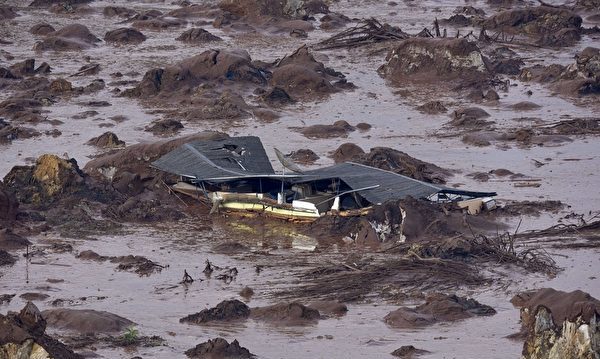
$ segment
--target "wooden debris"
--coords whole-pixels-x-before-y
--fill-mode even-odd
[[[313,48],[320,50],[346,47],[345,48],[355,47],[378,42],[393,40],[401,40],[409,38],[411,36],[404,32],[399,28],[386,24],[382,24],[373,18],[363,20],[356,26],[343,31],[335,35],[316,44]]]

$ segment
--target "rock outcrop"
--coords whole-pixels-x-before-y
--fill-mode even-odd
[[[527,335],[522,354],[522,359],[549,359],[576,358],[587,359],[598,358],[600,351],[600,301],[586,293],[578,290],[571,292],[558,291],[551,288],[545,288],[518,294],[511,301],[515,306],[521,308],[522,331]]]
[[[81,359],[82,357],[74,352],[59,341],[45,334],[46,322],[39,310],[33,303],[28,302],[22,310],[18,313],[10,312],[6,315],[0,314],[0,358],[15,359]]]

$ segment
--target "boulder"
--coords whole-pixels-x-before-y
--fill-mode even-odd
[[[133,28],[120,28],[106,32],[103,40],[109,43],[132,44],[138,44],[146,40],[146,36],[139,31]]]
[[[304,165],[308,165],[312,164],[319,159],[319,156],[313,151],[309,149],[298,149],[300,150],[293,151],[289,154],[286,156],[296,163],[302,164]]]
[[[355,131],[355,127],[350,125],[349,123],[343,120],[335,121],[332,125],[314,125],[304,128],[300,131],[305,137],[310,138],[325,138],[346,137],[350,132]]]
[[[316,61],[305,45],[289,55],[280,60],[273,70],[272,77],[270,84],[275,87],[279,87],[283,89],[294,98],[309,100],[316,99],[338,91],[338,89],[332,81],[344,79],[343,75],[325,67],[323,63]]]
[[[475,316],[486,316],[493,315],[497,312],[493,308],[482,304],[470,298],[465,298],[454,295],[449,295],[437,293],[428,296],[425,303],[418,306],[416,308],[402,307],[388,314],[384,319],[387,324],[395,328],[416,328],[431,325],[440,322],[454,321],[469,318]]]
[[[250,353],[248,349],[240,346],[238,341],[234,340],[230,343],[226,340],[222,338],[214,338],[216,339],[211,339],[203,343],[196,345],[194,348],[190,349],[185,352],[186,356],[190,358],[207,359],[250,359],[256,357]]]
[[[45,36],[57,30],[52,26],[52,25],[44,23],[40,23],[42,24],[36,24],[32,26],[28,31],[34,35],[42,36]]]
[[[91,33],[86,26],[79,24],[70,24],[54,32],[48,34],[42,41],[38,42],[34,45],[34,50],[39,51],[70,51],[83,50],[91,47],[101,40]]]
[[[115,133],[109,131],[102,134],[102,135],[93,138],[88,141],[87,144],[102,148],[110,148],[125,147],[125,142],[120,140]]]
[[[256,320],[266,321],[274,324],[285,325],[301,325],[314,323],[319,320],[321,316],[318,310],[308,307],[296,302],[289,303],[280,303],[273,305],[264,307],[252,308],[250,317]]]
[[[234,81],[239,83],[256,84],[265,84],[266,80],[261,70],[253,64],[249,54],[245,51],[234,51],[208,50],[200,54],[184,60],[175,65],[164,68],[152,69],[145,74],[140,84],[135,88],[127,91],[126,94],[132,96],[151,96],[161,94],[168,96],[178,92],[188,91],[205,82],[219,82]]]
[[[59,308],[55,309],[44,310],[41,314],[49,326],[54,328],[73,331],[83,334],[102,333],[119,333],[135,323],[125,318],[109,312],[86,309]]]
[[[331,156],[335,163],[340,163],[344,162],[353,161],[361,156],[365,155],[364,150],[359,146],[353,143],[344,143],[337,148],[332,154]]]
[[[410,345],[406,345],[399,348],[393,351],[391,354],[393,356],[405,359],[414,359],[426,354],[427,354],[431,353],[429,351],[416,348],[414,346]]]
[[[56,155],[46,154],[39,157],[34,166],[16,166],[5,176],[4,181],[5,185],[9,186],[18,199],[19,203],[48,204],[64,194],[76,192],[82,188],[84,181],[83,173],[79,169],[77,162],[73,159],[68,160],[60,158]]]
[[[214,35],[204,29],[200,28],[192,28],[180,34],[180,36],[175,39],[187,43],[197,43],[218,42],[223,40],[219,37]]]
[[[73,359],[82,359],[81,355],[75,353],[59,341],[45,334],[46,323],[38,308],[29,301],[19,313],[10,312],[6,315],[0,314],[0,355],[4,358],[50,358]]]

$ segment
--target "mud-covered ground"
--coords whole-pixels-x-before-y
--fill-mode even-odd
[[[554,261],[551,268],[479,252],[468,258],[386,243],[373,247],[320,237],[323,232],[282,222],[222,215],[208,216],[206,207],[169,200],[163,185],[154,186],[155,197],[184,214],[143,219],[129,207],[99,209],[88,199],[74,205],[66,200],[55,202],[85,212],[90,221],[78,222],[79,217],[57,216],[51,208],[31,209],[32,198],[25,200],[13,229],[33,244],[7,249],[14,260],[1,259],[0,278],[1,312],[20,309],[31,299],[41,310],[61,308],[105,310],[133,321],[139,337],[129,346],[118,341],[131,325],[91,336],[78,329],[49,325],[47,332],[83,354],[112,358],[181,358],[186,350],[216,337],[234,340],[260,358],[356,358],[389,357],[393,351],[408,344],[427,351],[422,357],[519,357],[524,341],[507,337],[519,331],[519,311],[508,302],[518,291],[546,287],[568,291],[580,289],[600,298],[598,227],[573,232],[566,227],[532,236],[518,234],[564,224],[578,226],[598,220],[600,156],[598,152],[600,55],[585,63],[587,47],[600,47],[600,7],[581,1],[565,4],[584,21],[559,25],[560,17],[528,27],[494,28],[496,13],[540,5],[532,1],[327,1],[329,14],[316,4],[305,17],[266,14],[249,5],[240,8],[216,1],[95,1],[81,5],[39,0],[40,7],[9,0],[0,3],[0,175],[5,176],[14,166],[34,164],[40,155],[48,153],[75,160],[88,176],[98,175],[93,159],[134,144],[147,144],[206,131],[260,136],[275,167],[281,169],[271,148],[289,152],[310,148],[318,158],[310,166],[328,165],[340,157],[339,145],[353,143],[368,153],[374,147],[388,147],[451,171],[443,172],[447,186],[497,192],[501,210],[479,216],[472,224],[490,239],[506,232],[513,234],[519,251],[532,247]],[[414,35],[426,28],[433,34],[436,17],[449,36],[469,34],[487,60],[485,75],[466,72],[456,76],[438,63],[415,74],[392,69],[386,57],[399,43],[388,41],[347,48],[319,49],[322,41],[371,17]],[[241,299],[251,308],[295,301],[307,305],[319,300],[341,300],[349,310],[338,316],[321,309],[321,319],[288,323],[284,317],[265,319],[254,313],[246,320],[196,324],[180,323],[180,319],[229,299]],[[394,325],[386,315],[402,306],[414,307],[436,292],[470,297],[496,310],[494,314],[407,328]],[[70,41],[44,31],[43,22],[57,30],[78,23],[90,29],[91,37],[78,27]],[[51,71],[21,71],[13,65],[35,58],[34,70],[46,62]],[[107,192],[106,197],[124,202],[122,194],[140,199],[150,186],[143,192]],[[199,32],[187,35],[195,43],[175,39],[191,28],[204,28],[221,41]],[[110,130],[124,143],[105,139],[88,142]],[[226,69],[203,70],[208,62],[234,64]],[[105,33],[118,28],[137,29],[124,35],[108,37]],[[484,26],[492,40],[476,40]],[[207,259],[217,268],[208,276],[204,271]],[[514,59],[502,70],[491,63]],[[184,270],[195,280],[182,284]],[[429,238],[425,248],[435,248],[436,238]],[[38,212],[47,217],[45,222],[34,218]]]

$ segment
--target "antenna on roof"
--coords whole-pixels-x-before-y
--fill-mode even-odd
[[[291,162],[289,158],[276,148],[274,148],[275,153],[278,159],[283,166],[288,169],[294,172],[301,174],[305,172],[298,166],[295,163]]]

